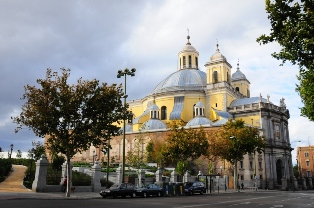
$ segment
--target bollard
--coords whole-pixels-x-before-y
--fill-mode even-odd
[[[180,195],[184,195],[183,194],[182,190],[183,192],[182,187],[183,186],[180,186]]]
[[[169,192],[168,191],[168,185],[166,185],[166,193],[167,197]]]

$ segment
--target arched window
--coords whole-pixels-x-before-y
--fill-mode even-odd
[[[189,56],[189,68],[193,67],[192,66],[192,59],[191,61],[192,58],[190,54]]]
[[[239,92],[239,87],[234,88],[237,89],[235,90]]]
[[[195,57],[195,60],[196,68],[198,68],[198,57]]]
[[[161,109],[161,120],[166,120],[167,118],[167,107],[166,106],[162,106]]]
[[[183,68],[186,68],[186,58],[187,57],[183,56]]]
[[[193,118],[194,118],[196,114],[195,109],[195,105],[197,104],[194,104],[193,107]]]
[[[180,59],[180,70],[181,68],[181,57]]]
[[[213,73],[213,83],[218,83],[218,73],[219,72],[215,71]]]

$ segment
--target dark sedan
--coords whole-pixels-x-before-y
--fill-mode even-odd
[[[134,198],[135,196],[136,198],[136,188],[133,184],[129,183],[122,183],[120,184],[116,184],[112,185],[109,189],[102,190],[100,191],[100,195],[104,198],[111,196],[115,198],[119,196],[123,197],[130,196]]]
[[[163,196],[163,189],[159,186],[155,184],[148,184],[138,188],[137,189],[136,195],[139,196],[145,197],[152,196],[159,196],[157,197]]]
[[[185,194],[193,195],[195,193],[199,193],[201,194],[206,193],[206,188],[205,186],[202,182],[198,181],[196,182],[185,182],[184,185],[184,190]]]

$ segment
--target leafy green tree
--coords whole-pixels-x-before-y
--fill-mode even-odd
[[[300,82],[296,89],[299,93],[305,106],[301,108],[301,115],[309,118],[309,120],[314,121],[314,101],[313,96],[314,92],[314,88],[310,86],[309,82],[313,80],[314,74],[314,63],[313,61],[314,57],[313,53],[314,49],[314,0],[303,0],[299,1],[295,0],[266,0],[266,11],[271,24],[271,31],[269,35],[262,34],[257,40],[260,44],[267,44],[271,42],[278,42],[282,48],[279,52],[274,52],[271,56],[284,62],[288,61],[299,66],[300,72],[298,78]]]
[[[0,146],[0,152],[3,152],[3,150]]]
[[[158,140],[153,140],[155,141],[150,141],[146,147],[147,158],[147,162],[154,162],[158,163],[159,167],[163,167],[165,162],[162,154],[162,150],[164,143],[164,141]]]
[[[176,164],[180,161],[182,162],[188,160],[192,161],[198,158],[202,155],[207,155],[208,153],[207,151],[209,147],[208,141],[204,130],[201,126],[199,129],[191,129],[193,128],[185,129],[182,124],[183,123],[177,122],[172,122],[170,125],[171,128],[170,133],[166,139],[162,150],[162,154],[165,160],[168,162]]]
[[[21,158],[22,157],[22,153],[21,150],[17,150],[16,158]]]
[[[70,75],[70,69],[61,68],[62,74],[59,76],[58,72],[54,72],[50,69],[47,70],[45,79],[37,79],[37,86],[26,85],[24,94],[22,98],[25,102],[22,107],[22,111],[19,116],[13,118],[13,122],[18,125],[16,133],[25,126],[32,130],[38,137],[45,137],[47,134],[46,144],[48,149],[55,154],[61,153],[66,156],[68,180],[66,197],[70,197],[70,170],[70,159],[78,152],[85,151],[90,148],[91,144],[98,147],[104,144],[108,135],[118,135],[120,128],[116,125],[130,116],[130,112],[127,109],[128,105],[123,105],[121,99],[123,92],[122,85],[118,86],[114,84],[110,86],[95,79],[90,81],[79,79],[76,84],[71,85],[67,82]]]
[[[126,158],[126,162],[132,167],[139,169],[146,163],[146,158],[147,158],[145,149],[143,148],[145,141],[145,134],[140,128],[139,133],[136,137],[135,137],[132,150],[129,151]]]
[[[243,155],[263,151],[265,146],[264,137],[259,135],[259,131],[257,128],[245,125],[244,121],[241,119],[234,121],[233,122],[231,118],[222,128],[216,131],[211,131],[208,135],[210,145],[209,146],[209,151],[213,156],[217,156],[223,160],[227,160],[235,166],[234,176],[235,182],[235,189],[238,183],[237,178],[237,162],[243,159]]]
[[[45,148],[43,144],[39,141],[35,142],[37,141],[32,141],[32,148],[28,150],[28,155],[30,158],[34,158],[35,160],[36,161],[41,158],[41,156],[46,154],[45,152]]]

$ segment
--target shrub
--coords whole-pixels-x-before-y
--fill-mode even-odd
[[[88,175],[84,173],[74,171],[73,173],[72,171],[72,182],[73,186],[90,186],[91,184],[91,178],[92,180],[91,176]]]
[[[106,178],[102,178],[101,180],[100,178],[100,182],[102,187],[106,187],[107,179]],[[111,187],[114,183],[113,182],[109,180],[108,182],[109,186],[107,187]]]

